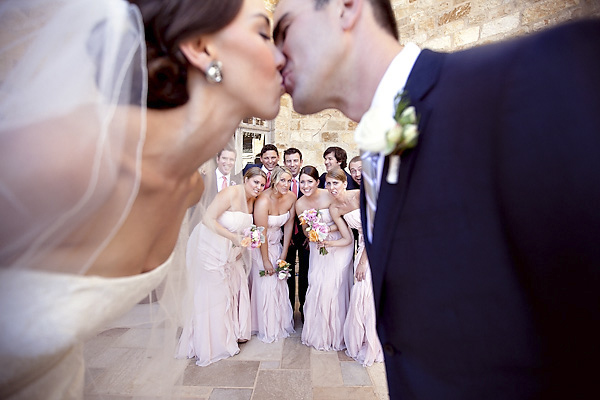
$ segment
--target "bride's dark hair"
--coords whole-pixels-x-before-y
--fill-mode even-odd
[[[209,34],[217,32],[229,24],[238,14],[242,6],[243,0],[127,0],[139,7],[144,22],[147,51],[148,79],[148,90],[147,107],[160,109],[177,107],[186,103],[189,98],[187,87],[187,73],[188,63],[178,46],[181,41],[197,34]]]

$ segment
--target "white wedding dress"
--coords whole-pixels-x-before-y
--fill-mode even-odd
[[[148,273],[121,278],[104,278],[85,275],[117,233],[128,216],[138,193],[142,169],[141,158],[146,132],[147,71],[143,21],[138,8],[124,0],[1,0],[0,6],[0,183],[0,399],[79,399],[84,397],[84,373],[83,342],[105,328],[107,324],[125,313],[160,284],[160,312],[148,318],[151,333],[159,333],[168,322],[172,333],[140,345],[145,352],[141,369],[135,371],[141,384],[128,383],[127,397],[146,394],[159,395],[156,386],[162,385],[162,393],[173,388],[164,383],[171,366],[163,358],[146,356],[157,348],[164,349],[172,359],[174,348],[164,344],[175,339],[177,315],[168,311],[177,309],[178,281],[184,280],[177,251],[161,266]],[[115,388],[110,381],[104,388],[109,393]]]
[[[0,358],[2,366],[0,370],[0,399],[50,399],[62,400],[83,398],[84,373],[83,342],[97,334],[108,322],[123,315],[162,282],[169,268],[170,259],[161,266],[147,273],[127,277],[107,278],[27,270],[0,270]]]

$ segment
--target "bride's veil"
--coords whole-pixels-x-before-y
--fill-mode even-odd
[[[0,263],[3,268],[26,268],[83,274],[119,228],[136,196],[140,177],[141,150],[144,142],[146,85],[145,50],[141,17],[135,8],[120,0],[91,1],[87,0],[7,0],[0,4],[1,43],[0,48],[0,207],[2,219],[0,230]]]
[[[115,234],[128,214],[138,191],[141,172],[141,156],[146,130],[146,60],[143,23],[138,9],[123,0],[3,0],[0,5],[0,269],[5,270],[38,270],[83,275]],[[119,395],[130,397],[174,398],[186,395],[184,373],[190,362],[174,358],[185,312],[189,314],[190,282],[188,278],[185,254],[190,233],[201,220],[209,201],[204,199],[184,218],[179,239],[170,260],[171,266],[165,280],[124,317],[101,328],[102,334],[89,339],[84,348],[86,364],[85,391],[92,398]],[[214,168],[211,160],[204,169]]]

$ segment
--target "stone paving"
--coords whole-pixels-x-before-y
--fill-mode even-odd
[[[178,387],[180,398],[191,399],[224,400],[338,400],[388,400],[384,363],[377,363],[370,367],[365,368],[341,352],[322,352],[301,344],[302,323],[296,310],[295,317],[295,332],[291,337],[269,344],[261,342],[254,336],[246,343],[240,345],[240,354],[205,367],[196,366],[193,360],[176,360],[176,368],[182,370],[182,386]],[[84,351],[87,365],[85,399],[90,400],[102,399],[115,400],[131,399],[126,394],[137,371],[131,362],[144,363],[143,352],[139,347],[149,328],[123,328],[114,324],[85,344]],[[138,304],[124,319],[134,319],[152,304]],[[101,388],[108,388],[109,395],[103,394]]]

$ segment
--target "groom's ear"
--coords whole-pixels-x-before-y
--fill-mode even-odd
[[[341,12],[340,16],[342,24],[343,30],[349,30],[353,28],[356,24],[363,10],[363,6],[364,0],[341,0]]]
[[[179,44],[179,48],[190,64],[204,73],[208,68],[210,63],[214,60],[214,56],[211,54],[210,47],[210,42],[207,37],[202,35],[203,36],[196,36],[184,40]]]

